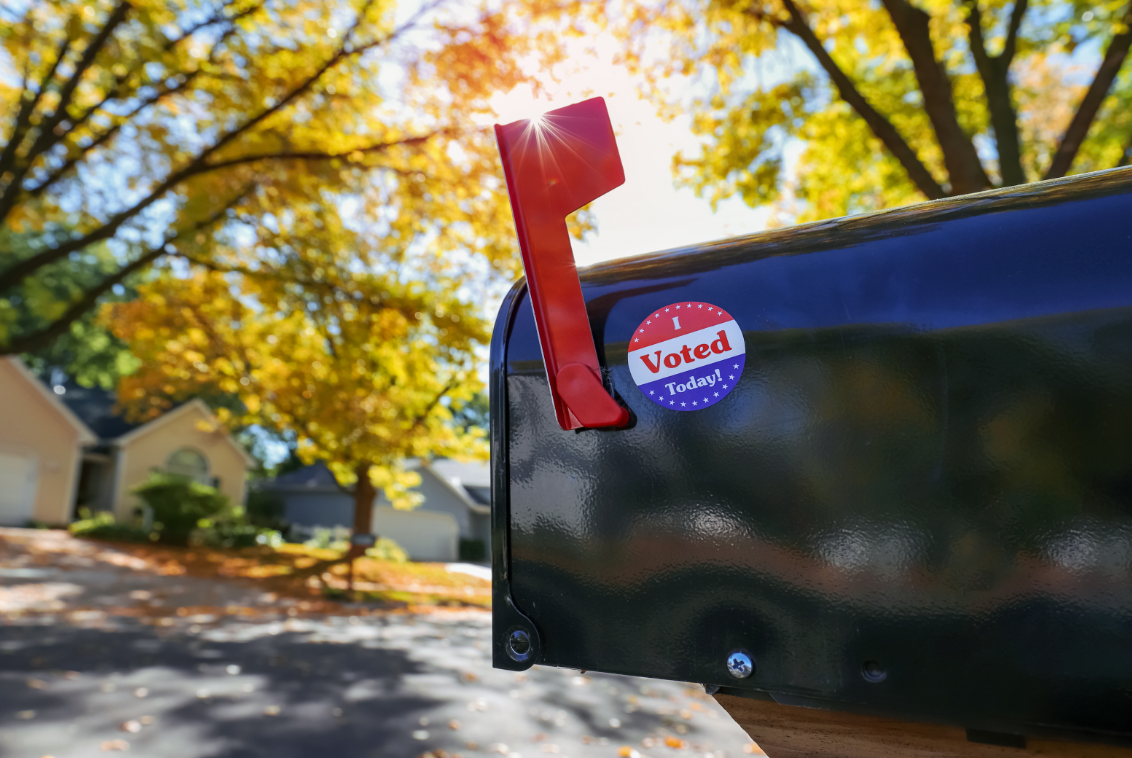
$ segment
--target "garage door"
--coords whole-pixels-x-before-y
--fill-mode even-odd
[[[33,514],[37,477],[36,462],[33,456],[17,455],[0,453],[0,525],[11,526],[23,526],[32,518]]]
[[[374,508],[373,532],[380,537],[392,538],[403,548],[413,561],[455,561],[458,553],[458,528],[454,519],[450,515],[420,511],[403,511],[386,506]]]

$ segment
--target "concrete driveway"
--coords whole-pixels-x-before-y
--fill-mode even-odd
[[[175,758],[214,756],[397,756],[434,758],[555,755],[568,756],[736,756],[761,753],[700,686],[539,667],[520,674],[491,669],[489,648],[490,616],[484,612],[379,613],[343,606],[335,612],[314,614],[300,601],[266,594],[251,583],[155,574],[147,565],[110,547],[79,541],[59,532],[0,529],[0,758],[83,758],[117,752]]]

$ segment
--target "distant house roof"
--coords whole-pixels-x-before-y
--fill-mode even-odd
[[[450,459],[436,459],[427,464],[437,473],[447,478],[457,478],[464,486],[481,487],[490,487],[490,469],[487,463],[482,461],[462,462]]]
[[[90,428],[100,440],[113,440],[126,434],[139,426],[128,422],[115,411],[116,399],[114,392],[98,388],[87,388],[69,381],[63,385],[64,391],[59,400]]]
[[[319,461],[313,464],[276,477],[262,486],[265,490],[328,490],[343,491],[333,474],[324,462]]]
[[[408,467],[419,467],[429,470],[467,504],[472,511],[486,514],[490,509],[490,468],[486,461],[461,462],[450,459],[436,459],[428,462],[418,460],[410,462]]]
[[[429,462],[413,459],[406,462],[406,468],[428,471],[450,489],[475,512],[486,513],[490,505],[490,469],[486,462],[463,463],[448,459],[439,459]],[[261,489],[271,491],[334,491],[353,492],[353,487],[342,488],[325,463],[321,461],[279,476],[262,484]]]

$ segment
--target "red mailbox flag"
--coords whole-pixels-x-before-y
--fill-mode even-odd
[[[598,97],[552,111],[539,118],[495,126],[538,332],[558,421],[563,429],[624,426],[630,418],[627,410],[618,404],[603,386],[599,364],[564,217],[626,181],[604,99]]]

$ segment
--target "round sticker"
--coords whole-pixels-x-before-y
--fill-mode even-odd
[[[693,411],[712,406],[726,397],[735,386],[744,368],[745,345],[742,333],[736,321],[725,311],[712,304],[694,301],[674,303],[653,312],[639,326],[630,341],[628,357],[632,376],[645,396],[662,407],[679,411]]]

